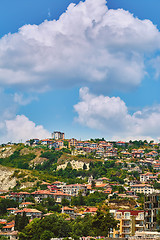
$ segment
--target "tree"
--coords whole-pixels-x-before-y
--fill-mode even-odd
[[[69,206],[70,205],[70,201],[68,199],[64,198],[63,198],[61,202],[62,206]]]
[[[51,215],[41,219],[35,219],[30,222],[19,235],[19,239],[22,240],[38,240],[42,239],[48,240],[50,236],[56,238],[56,237],[59,238],[67,237],[71,235],[71,227],[69,222],[64,219],[61,215],[53,214]],[[47,238],[45,238],[45,234],[47,234]]]
[[[42,234],[40,238],[40,240],[49,240],[53,237],[54,237],[53,233],[51,231],[45,230]]]
[[[27,217],[25,212],[24,211],[22,216],[20,215],[16,215],[15,218],[15,230],[22,231],[29,222],[29,221],[28,217]]]
[[[100,207],[99,207],[96,213],[93,218],[92,225],[95,237],[96,236],[103,236],[107,237],[109,233],[111,227],[112,228],[116,228],[117,226],[118,221],[115,220],[109,212],[109,210],[106,206],[102,206]]]
[[[87,170],[87,166],[84,162],[83,169],[83,170]]]
[[[96,185],[95,181],[93,179],[91,183],[91,188],[94,188]]]

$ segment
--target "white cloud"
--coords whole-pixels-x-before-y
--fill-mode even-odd
[[[19,105],[25,105],[29,103],[29,102],[34,99],[32,97],[28,98],[24,98],[24,96],[20,94],[15,94],[15,95],[7,93],[2,89],[0,89],[0,97],[1,101],[0,108],[0,144],[5,143],[9,141],[15,142],[19,142],[21,139],[24,143],[24,141],[31,138],[39,138],[50,137],[50,133],[46,130],[45,130],[43,126],[40,125],[36,126],[36,124],[28,119],[26,116],[22,115],[17,115],[17,110],[18,112]]]
[[[26,116],[22,115],[17,115],[16,118],[15,118],[11,120],[7,120],[5,121],[6,129],[6,135],[5,137],[6,141],[18,142],[22,140],[22,142],[32,138],[37,138],[41,139],[51,137],[49,132],[47,130],[46,131],[42,125],[37,125],[33,122],[29,120]]]
[[[99,130],[105,134],[108,138],[119,139],[149,139],[154,138],[159,139],[160,117],[160,105],[155,106],[146,108],[140,111],[130,114],[126,105],[125,102],[118,97],[106,97],[102,95],[98,96],[94,95],[89,92],[88,88],[80,88],[80,97],[81,101],[73,107],[78,114],[77,121],[83,125],[87,126],[91,128]]]
[[[24,90],[28,89],[41,91],[51,87],[55,88],[60,87],[71,87],[75,85],[82,86],[90,86],[92,89],[106,92],[111,89],[116,88],[126,89],[134,87],[140,83],[147,71],[145,63],[145,53],[150,60],[150,54],[160,48],[160,34],[157,28],[148,20],[140,20],[128,12],[122,9],[114,10],[108,10],[105,0],[86,0],[85,2],[81,2],[77,5],[71,3],[66,11],[58,20],[46,21],[39,25],[26,25],[20,28],[18,32],[14,34],[9,34],[0,39],[0,86],[17,86]]]
[[[32,101],[37,100],[37,97],[31,96],[26,97],[21,93],[15,93],[14,96],[14,102],[20,105],[24,106],[30,104]]]

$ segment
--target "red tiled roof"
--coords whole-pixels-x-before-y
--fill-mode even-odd
[[[144,211],[142,210],[117,210],[117,212],[121,212],[123,214],[126,212],[130,212],[131,215],[135,215],[136,216],[140,213],[144,213]]]

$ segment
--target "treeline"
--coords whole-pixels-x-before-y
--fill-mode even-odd
[[[69,220],[67,216],[62,214],[58,214],[54,213],[49,216],[46,217],[41,219],[35,219],[29,223],[19,235],[19,239],[22,240],[49,240],[52,238],[64,238],[71,237],[74,239],[79,239],[79,237],[86,236],[107,236],[109,232],[110,228],[116,228],[117,224],[117,222],[112,216],[109,212],[108,208],[106,206],[102,206],[98,208],[97,213],[93,216],[92,216],[88,214],[82,218],[83,217],[78,217],[75,219],[71,219]]]

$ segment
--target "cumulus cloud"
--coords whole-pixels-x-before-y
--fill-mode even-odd
[[[41,125],[37,125],[32,121],[29,120],[26,116],[22,115],[17,115],[14,119],[5,121],[6,129],[6,135],[5,137],[6,141],[18,142],[22,140],[23,142],[29,139],[36,138],[37,138],[41,139],[50,137],[50,133]]]
[[[118,97],[108,97],[103,95],[97,96],[90,93],[88,88],[80,88],[80,97],[81,101],[73,107],[78,114],[78,116],[76,119],[78,122],[93,129],[97,129],[106,134],[109,138],[118,139],[142,139],[159,138],[160,118],[160,104],[152,107],[145,108],[132,114],[130,114],[126,105],[125,102]]]
[[[0,97],[1,101],[0,108],[0,144],[5,143],[10,141],[15,142],[19,142],[21,139],[24,143],[24,141],[31,138],[41,138],[50,137],[50,133],[46,130],[45,130],[43,126],[40,125],[36,126],[36,124],[28,119],[26,116],[22,115],[17,115],[18,110],[20,105],[25,105],[29,103],[32,97],[30,98],[25,98],[20,94],[15,94],[7,93],[2,89],[0,89]]]
[[[46,21],[39,25],[26,25],[20,28],[18,32],[13,34],[9,34],[0,39],[0,86],[17,86],[23,89],[37,90],[41,91],[50,87],[57,88],[62,88],[76,86],[90,86],[93,90],[106,92],[112,89],[118,88],[125,90],[139,85],[147,71],[145,63],[145,54],[149,60],[152,54],[160,47],[160,34],[157,28],[148,20],[140,20],[136,18],[130,13],[122,9],[114,10],[108,10],[105,0],[87,0],[76,5],[71,3],[64,14],[62,14],[58,20]]]

